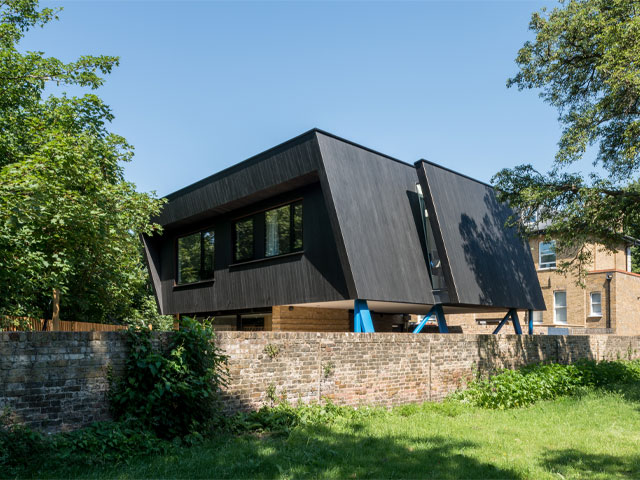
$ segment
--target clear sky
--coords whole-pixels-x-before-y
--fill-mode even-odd
[[[126,168],[126,177],[141,190],[167,194],[313,128],[317,127],[410,163],[423,157],[487,182],[501,168],[529,162],[543,170],[551,164],[560,132],[556,112],[534,93],[505,88],[506,79],[517,71],[514,60],[520,46],[533,35],[527,29],[531,13],[545,5],[556,6],[554,1],[448,2],[334,2],[94,1],[43,1],[43,6],[63,5],[59,21],[28,33],[21,48],[40,51],[70,61],[83,54],[120,55],[121,64],[97,93],[113,108],[116,118],[111,128],[135,146],[136,157]]]

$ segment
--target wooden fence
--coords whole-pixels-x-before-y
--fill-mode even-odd
[[[80,331],[117,331],[124,330],[128,327],[121,325],[105,324],[97,323],[69,321],[59,320],[59,327],[55,331],[65,331],[69,332]],[[31,318],[6,318],[0,318],[0,331],[42,331],[44,326],[44,320]],[[52,330],[53,323],[50,319],[48,322],[48,329]]]

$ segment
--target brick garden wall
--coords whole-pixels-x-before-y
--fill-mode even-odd
[[[229,356],[230,383],[224,398],[228,410],[257,408],[270,401],[266,392],[274,387],[277,395],[295,401],[309,402],[328,397],[336,403],[353,405],[374,404],[391,406],[406,403],[440,400],[470,379],[477,372],[485,374],[499,368],[509,368],[541,361],[571,362],[583,358],[599,359],[636,358],[640,357],[640,337],[604,335],[578,336],[520,336],[513,335],[429,334],[379,333],[373,334],[290,332],[219,332],[217,342]],[[121,372],[126,358],[125,336],[118,332],[0,332],[0,407],[9,406],[17,419],[43,431],[69,430],[109,417],[105,396],[107,386],[106,374],[109,365],[116,375]],[[161,341],[169,334],[156,334]],[[278,353],[271,357],[266,351]]]

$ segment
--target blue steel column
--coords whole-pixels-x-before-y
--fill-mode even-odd
[[[516,309],[512,309],[512,320],[514,328],[516,334],[521,335],[522,335],[522,331],[518,316],[517,311]]]
[[[363,300],[356,299],[354,302],[354,332],[359,332],[374,333],[375,331],[373,326],[372,319],[368,306],[367,301]]]
[[[529,335],[533,335],[533,311],[534,310],[530,309],[528,311],[528,333]]]
[[[508,320],[511,315],[512,311],[510,309],[504,317],[502,321],[501,321],[493,332],[493,334],[497,334]]]
[[[414,330],[413,333],[419,333],[424,327],[427,322],[434,313],[435,313],[439,329],[439,333],[449,333],[448,328],[444,314],[443,310],[442,305],[438,304],[433,306],[420,323]]]

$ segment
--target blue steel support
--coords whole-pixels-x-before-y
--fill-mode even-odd
[[[372,321],[372,318],[366,300],[362,300],[356,299],[354,303],[354,332],[362,332],[371,333],[375,332]]]
[[[528,311],[528,333],[529,335],[533,335],[533,311],[534,310],[530,309]]]
[[[513,310],[509,310],[505,316],[493,332],[493,334],[497,334],[508,320],[510,318],[512,311]]]
[[[449,333],[448,328],[444,314],[443,310],[442,305],[438,304],[433,306],[420,323],[414,330],[413,333],[419,333],[424,327],[427,322],[434,313],[438,323],[439,333]]]
[[[516,309],[510,309],[507,313],[503,319],[498,325],[492,334],[497,334],[511,317],[514,328],[516,334],[521,335],[522,331]]]
[[[512,315],[511,313],[512,319],[512,320],[515,332],[518,335],[522,335],[522,331],[518,316],[517,311],[516,309],[512,309]]]

